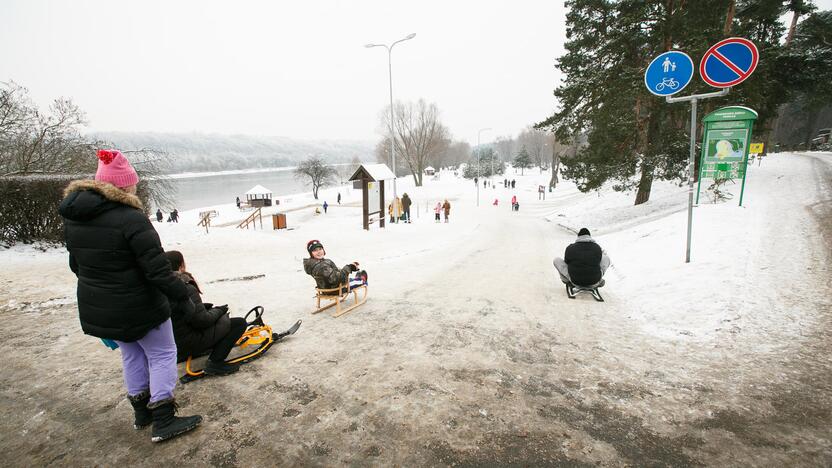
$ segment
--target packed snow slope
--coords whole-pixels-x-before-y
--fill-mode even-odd
[[[536,189],[549,178],[535,169],[506,177],[516,180],[516,189],[484,188],[447,172],[419,187],[401,178],[397,189],[413,198],[413,223],[361,229],[360,193],[345,187],[327,188],[318,202],[303,194],[284,198],[263,217],[263,230],[234,228],[248,214],[231,205],[204,208],[220,211],[209,232],[197,227],[198,211],[183,213],[179,224],[156,224],[165,249],[182,251],[208,302],[228,303],[236,316],[263,304],[266,321],[280,330],[303,318],[301,330],[231,377],[205,379],[176,388],[184,414],[204,414],[205,422],[196,432],[161,445],[151,444],[148,432],[134,432],[122,385],[120,355],[80,331],[74,297],[75,279],[67,267],[65,250],[16,247],[0,253],[0,347],[5,363],[0,391],[0,456],[7,465],[157,465],[161,463],[225,466],[256,464],[288,466],[374,465],[387,466],[485,465],[816,466],[832,464],[832,380],[830,376],[830,250],[832,235],[832,154],[775,154],[750,167],[742,207],[738,206],[739,184],[729,188],[734,200],[714,205],[706,196],[694,210],[692,261],[685,264],[687,188],[656,182],[649,203],[632,207],[633,195],[604,190],[586,194],[564,181],[542,201]],[[325,313],[312,315],[314,281],[301,270],[307,242],[318,238],[336,264],[358,261],[369,273],[369,302],[336,320]],[[613,259],[600,304],[587,295],[568,299],[551,263],[585,226]],[[434,223],[433,206],[446,198],[452,205],[449,223]],[[272,231],[269,212],[285,211],[290,230]],[[510,212],[509,199],[516,193],[521,211]],[[313,213],[323,199],[331,206],[326,214]]]

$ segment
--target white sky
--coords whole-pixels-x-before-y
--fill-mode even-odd
[[[43,107],[58,96],[70,97],[86,111],[92,130],[156,131],[267,135],[317,139],[378,140],[378,114],[388,102],[387,52],[382,48],[364,49],[365,43],[390,43],[415,31],[415,39],[396,45],[393,55],[393,90],[395,100],[425,99],[436,103],[455,138],[476,142],[478,128],[491,127],[482,137],[483,143],[501,135],[514,135],[524,127],[547,117],[556,107],[552,93],[559,76],[553,64],[563,51],[565,12],[560,0],[470,1],[256,1],[80,1],[0,0],[0,81],[13,80],[29,88],[32,97]],[[816,1],[820,9],[832,9],[832,0]]]
[[[70,97],[86,111],[92,130],[155,131],[236,133],[322,139],[378,140],[378,114],[388,102],[387,54],[384,48],[364,49],[365,43],[390,43],[415,31],[415,39],[396,45],[393,51],[393,99],[435,101],[454,137],[474,142],[479,128],[490,127],[494,130],[482,133],[484,143],[498,135],[510,135],[548,116],[555,107],[552,92],[556,84],[555,58],[562,54],[565,31],[563,1],[330,1],[286,2],[144,1],[139,2],[4,0],[0,4],[0,81],[13,80],[27,87],[37,104],[45,105],[58,96]]]

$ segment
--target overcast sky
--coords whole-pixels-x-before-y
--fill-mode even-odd
[[[91,130],[195,132],[286,136],[291,138],[377,140],[379,136],[379,113],[388,102],[387,52],[382,48],[365,49],[367,43],[389,43],[415,32],[415,39],[396,45],[393,51],[393,91],[395,100],[425,99],[436,104],[455,138],[475,143],[479,128],[493,129],[482,133],[483,143],[501,135],[514,135],[524,127],[548,117],[556,106],[552,94],[559,76],[553,63],[563,51],[565,14],[562,0],[468,1],[221,1],[80,1],[0,0],[0,81],[13,80],[29,89],[32,97],[43,107],[56,97],[70,97],[86,111]],[[828,10],[832,0],[815,2]]]

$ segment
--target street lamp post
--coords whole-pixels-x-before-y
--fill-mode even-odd
[[[478,130],[477,145],[477,178],[479,182],[480,176],[480,136],[483,131],[488,131],[492,128],[483,128]],[[477,183],[477,206],[479,206],[479,183]],[[492,157],[492,172],[493,170],[493,155]]]
[[[412,33],[404,38],[394,42],[388,46],[384,44],[366,44],[365,48],[379,47],[383,47],[387,49],[388,53],[389,94],[390,102],[390,138],[392,169],[394,175],[393,184],[393,199],[397,198],[397,180],[396,165],[394,145],[395,134],[394,133],[394,115],[393,104],[392,81],[392,72],[391,57],[393,47],[398,43],[414,38],[416,34]]]

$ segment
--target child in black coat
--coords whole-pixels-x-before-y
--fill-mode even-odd
[[[191,274],[187,272],[183,255],[178,251],[167,251],[166,255],[176,276],[186,284],[191,301],[172,304],[171,317],[179,362],[190,356],[198,356],[210,350],[209,359],[204,372],[209,375],[227,375],[238,371],[238,365],[225,363],[226,358],[247,327],[246,319],[238,317],[229,318],[227,305],[215,306],[210,303],[202,303],[199,286]]]

